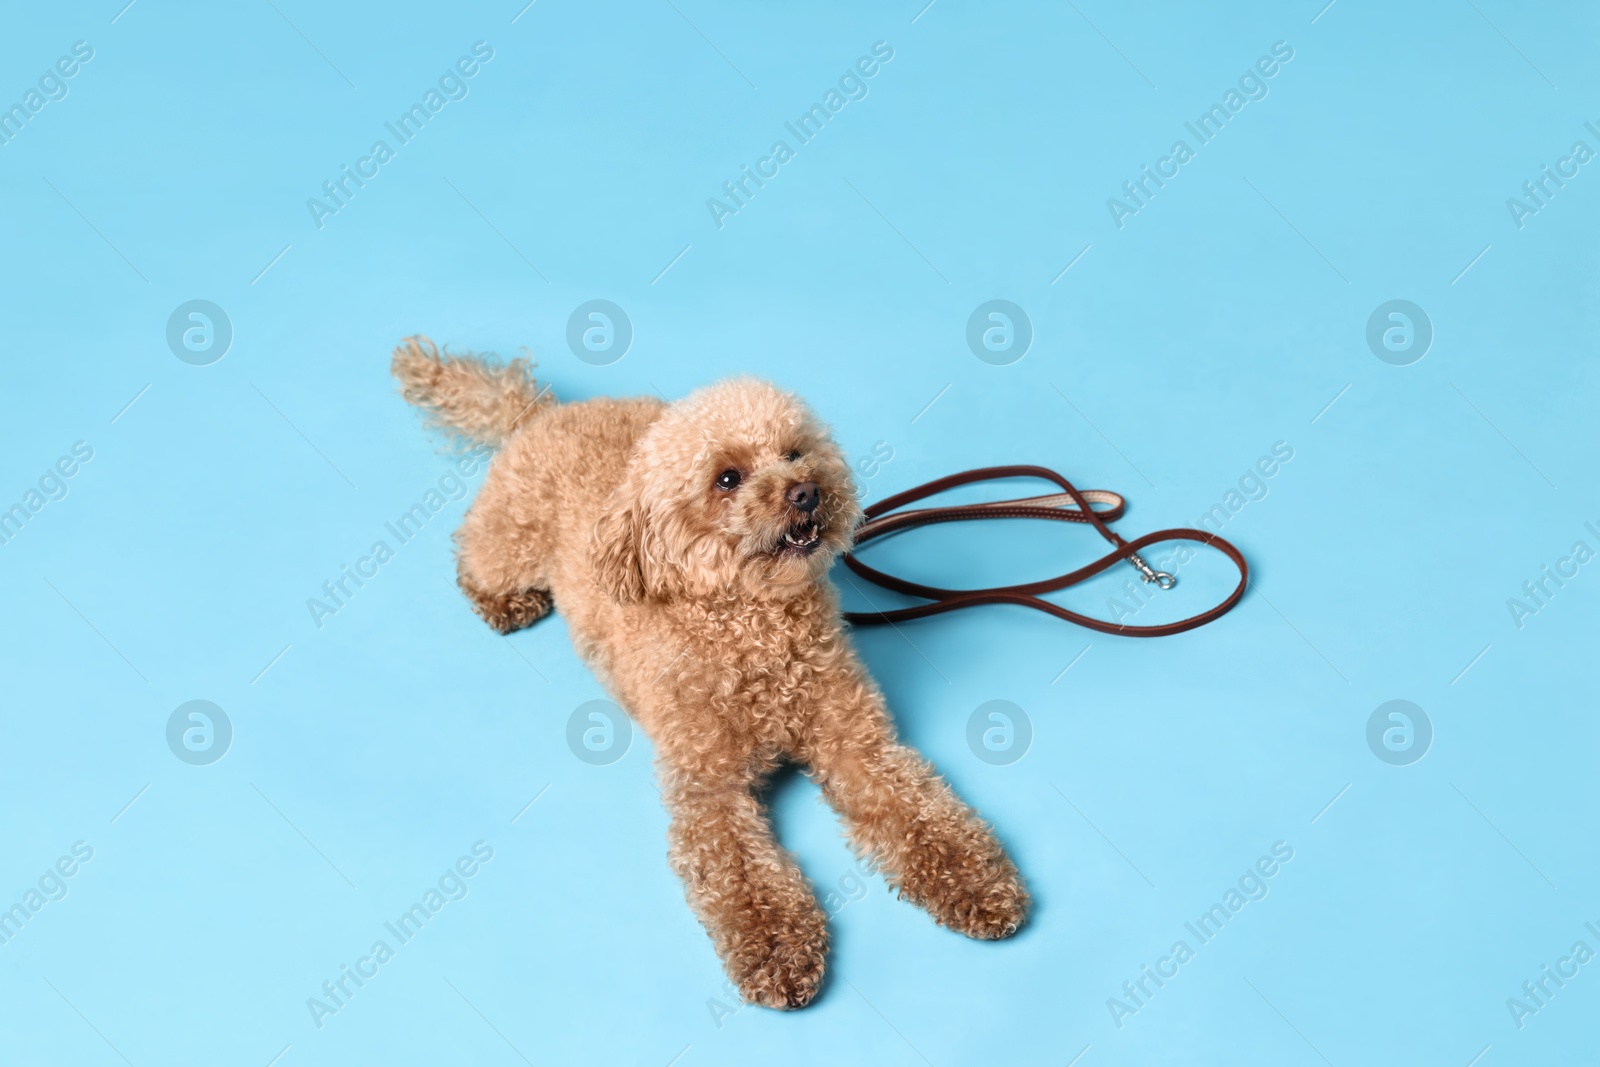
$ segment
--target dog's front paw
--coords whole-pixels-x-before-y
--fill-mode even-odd
[[[921,848],[910,853],[896,883],[902,895],[926,909],[936,922],[974,939],[999,940],[1015,934],[1024,924],[1031,901],[1019,871],[985,827],[969,826],[966,833],[946,840],[943,848]]]
[[[753,929],[745,942],[728,957],[726,969],[746,1002],[771,1008],[788,1010],[805,1007],[814,999],[823,981],[828,944],[827,922],[819,911],[799,922],[789,922],[778,928]]]
[[[985,871],[982,876],[950,879],[936,889],[927,903],[928,910],[939,923],[975,939],[997,940],[1009,937],[1018,932],[1026,920],[1030,898],[1020,875],[1007,859],[999,870]]]

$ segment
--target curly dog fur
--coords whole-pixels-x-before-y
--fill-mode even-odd
[[[444,429],[500,448],[457,536],[459,584],[479,614],[502,634],[531,624],[559,604],[580,652],[655,743],[662,795],[670,811],[669,861],[744,999],[773,1008],[802,1008],[820,989],[829,939],[826,918],[802,872],[774,838],[760,787],[781,762],[801,763],[845,822],[854,847],[904,897],[926,909],[937,922],[976,939],[1002,939],[1020,929],[1030,902],[1021,877],[993,833],[916,752],[899,742],[884,699],[853,650],[827,571],[861,517],[845,456],[798,399],[756,379],[725,380],[671,404],[648,398],[559,404],[536,388],[525,360],[503,365],[441,353],[425,338],[410,338],[394,352],[393,369],[407,397]]]

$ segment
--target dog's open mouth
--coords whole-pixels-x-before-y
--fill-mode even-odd
[[[808,518],[798,522],[792,523],[783,535],[778,546],[778,555],[807,556],[816,550],[821,545],[821,529],[814,520]]]

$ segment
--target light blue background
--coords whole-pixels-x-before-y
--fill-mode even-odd
[[[745,4],[709,2],[315,5],[302,0],[111,3],[13,7],[0,38],[0,102],[14,102],[78,39],[95,57],[0,153],[6,342],[0,506],[10,506],[80,439],[95,455],[0,553],[5,614],[0,907],[82,839],[95,855],[0,953],[0,1059],[9,1064],[713,1063],[1484,1064],[1590,1063],[1600,964],[1590,964],[1519,1030],[1505,1003],[1600,921],[1592,661],[1600,578],[1590,563],[1519,629],[1506,603],[1600,521],[1594,433],[1598,165],[1589,165],[1519,230],[1505,202],[1599,123],[1592,9],[1501,0],[1202,5]],[[834,918],[829,985],[804,1013],[739,1010],[665,860],[664,825],[644,737],[608,767],[581,763],[564,742],[568,715],[603,692],[574,655],[559,615],[504,640],[472,616],[451,586],[455,500],[319,630],[305,605],[449,468],[387,379],[389,349],[411,332],[507,356],[528,345],[559,397],[685,391],[731,372],[757,372],[807,396],[854,458],[894,452],[863,486],[870,499],[967,466],[1033,461],[1132,498],[1125,533],[1194,523],[1280,440],[1295,454],[1223,530],[1252,560],[1252,591],[1217,625],[1157,642],[1097,636],[1020,609],[990,608],[858,636],[905,733],[999,829],[1037,897],[1031,926],[1007,944],[972,944],[890,897],[877,877]],[[906,572],[965,585],[1053,573],[1102,550],[1088,531],[1016,524],[927,532],[874,551]],[[495,57],[339,214],[317,229],[304,203],[480,39]],[[721,230],[705,205],[880,39],[895,58]],[[479,839],[495,858],[320,1030],[305,1005]],[[1121,230],[1105,204],[1280,40],[1295,57]],[[1121,1029],[1106,1005],[1278,840],[1295,858]],[[822,892],[838,889],[853,860],[811,785],[791,776],[774,800],[779,832]],[[568,314],[594,297],[624,306],[637,334],[625,359],[593,367],[566,347]],[[1036,330],[1024,359],[992,367],[965,346],[968,314],[993,297],[1018,302]],[[236,336],[220,363],[191,367],[166,347],[167,316],[196,297],[225,308]],[[1420,363],[1391,367],[1366,347],[1367,316],[1392,298],[1422,305],[1436,334]],[[172,709],[197,697],[224,707],[236,734],[221,762],[190,767],[164,741]],[[1421,762],[1391,767],[1367,748],[1367,717],[1391,698],[1417,702],[1436,732]],[[1009,766],[982,763],[965,742],[968,716],[994,698],[1015,702],[1033,723],[1031,750]],[[1228,588],[1227,567],[1212,558],[1138,620],[1185,615]],[[1131,570],[1065,598],[1102,615]]]

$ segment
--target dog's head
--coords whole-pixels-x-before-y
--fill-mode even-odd
[[[707,387],[668,407],[646,430],[634,451],[625,479],[613,494],[595,528],[592,556],[599,583],[620,601],[730,592],[757,598],[791,595],[822,579],[836,555],[849,548],[861,514],[845,457],[799,399],[764,382],[735,378]]]

